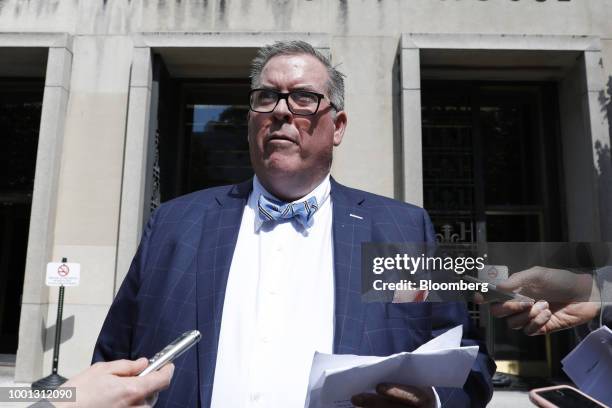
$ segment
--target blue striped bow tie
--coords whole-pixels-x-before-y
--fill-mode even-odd
[[[305,229],[311,226],[313,221],[313,216],[318,208],[316,197],[311,197],[305,201],[293,203],[287,203],[267,198],[263,195],[260,195],[258,203],[259,215],[263,222],[270,221],[279,221],[279,220],[295,218]]]

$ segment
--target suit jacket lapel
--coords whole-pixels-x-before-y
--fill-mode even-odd
[[[351,354],[357,352],[361,341],[365,307],[361,300],[361,243],[371,241],[371,218],[367,209],[362,206],[365,200],[363,194],[340,185],[332,177],[331,182],[331,195],[333,208],[334,273],[335,277],[335,312],[334,353],[341,354]]]
[[[233,186],[228,193],[219,195],[215,198],[205,216],[202,228],[202,234],[197,254],[196,273],[196,301],[197,325],[202,335],[202,339],[197,347],[200,400],[202,406],[209,406],[212,394],[212,390],[224,300],[229,271],[238,236],[243,212],[252,187],[252,179],[243,183]]]

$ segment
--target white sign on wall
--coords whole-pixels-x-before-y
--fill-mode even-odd
[[[47,263],[46,280],[46,286],[78,286],[80,281],[80,264],[76,263],[59,262],[57,263]]]

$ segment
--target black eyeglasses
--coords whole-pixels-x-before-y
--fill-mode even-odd
[[[285,99],[290,112],[294,114],[307,116],[316,114],[319,108],[321,100],[326,95],[310,91],[298,90],[285,93],[278,92],[274,90],[261,88],[263,89],[254,89],[250,91],[249,97],[250,109],[256,112],[263,113],[270,113],[275,109],[281,99]],[[330,106],[337,111],[337,107],[330,101]]]

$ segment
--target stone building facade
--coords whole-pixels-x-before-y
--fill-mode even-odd
[[[335,154],[332,173],[341,183],[432,208],[438,234],[461,231],[463,240],[487,240],[487,218],[499,231],[519,217],[525,231],[522,237],[497,236],[507,240],[611,241],[612,235],[612,207],[610,147],[610,91],[612,87],[612,4],[607,0],[144,0],[0,0],[0,93],[16,96],[27,87],[38,87],[40,120],[32,188],[21,200],[29,205],[29,233],[21,264],[22,284],[3,280],[3,290],[21,293],[20,307],[5,305],[5,313],[20,313],[16,353],[16,381],[33,381],[50,371],[57,293],[43,284],[46,263],[64,257],[81,264],[81,285],[67,290],[60,373],[70,377],[89,363],[96,336],[136,249],[143,227],[155,202],[193,189],[196,170],[193,135],[207,133],[196,122],[210,123],[215,106],[242,108],[249,62],[258,46],[282,39],[303,39],[328,53],[346,77],[346,109],[350,118],[347,135]],[[486,141],[476,141],[505,126],[492,140],[538,141],[521,166],[534,171],[525,175],[508,163],[499,179],[489,180],[481,149],[489,149]],[[490,192],[485,183],[511,183],[520,173],[529,183],[530,175],[538,180],[525,200],[503,197],[503,191]],[[436,140],[461,139],[462,129],[468,129],[469,170],[445,153]],[[467,188],[460,192],[435,183],[445,169],[464,168]],[[518,144],[510,143],[497,152],[516,164]],[[0,198],[9,206],[13,196],[8,186]],[[216,116],[214,121],[233,124],[232,132],[244,125]],[[499,202],[488,203],[484,193],[500,198]],[[448,183],[460,183],[454,170]],[[17,253],[5,245],[4,257]],[[241,157],[228,159],[237,168]],[[465,102],[452,98],[471,95]],[[184,170],[170,170],[173,162]],[[467,213],[454,209],[468,205]],[[447,220],[463,216],[461,223]]]

